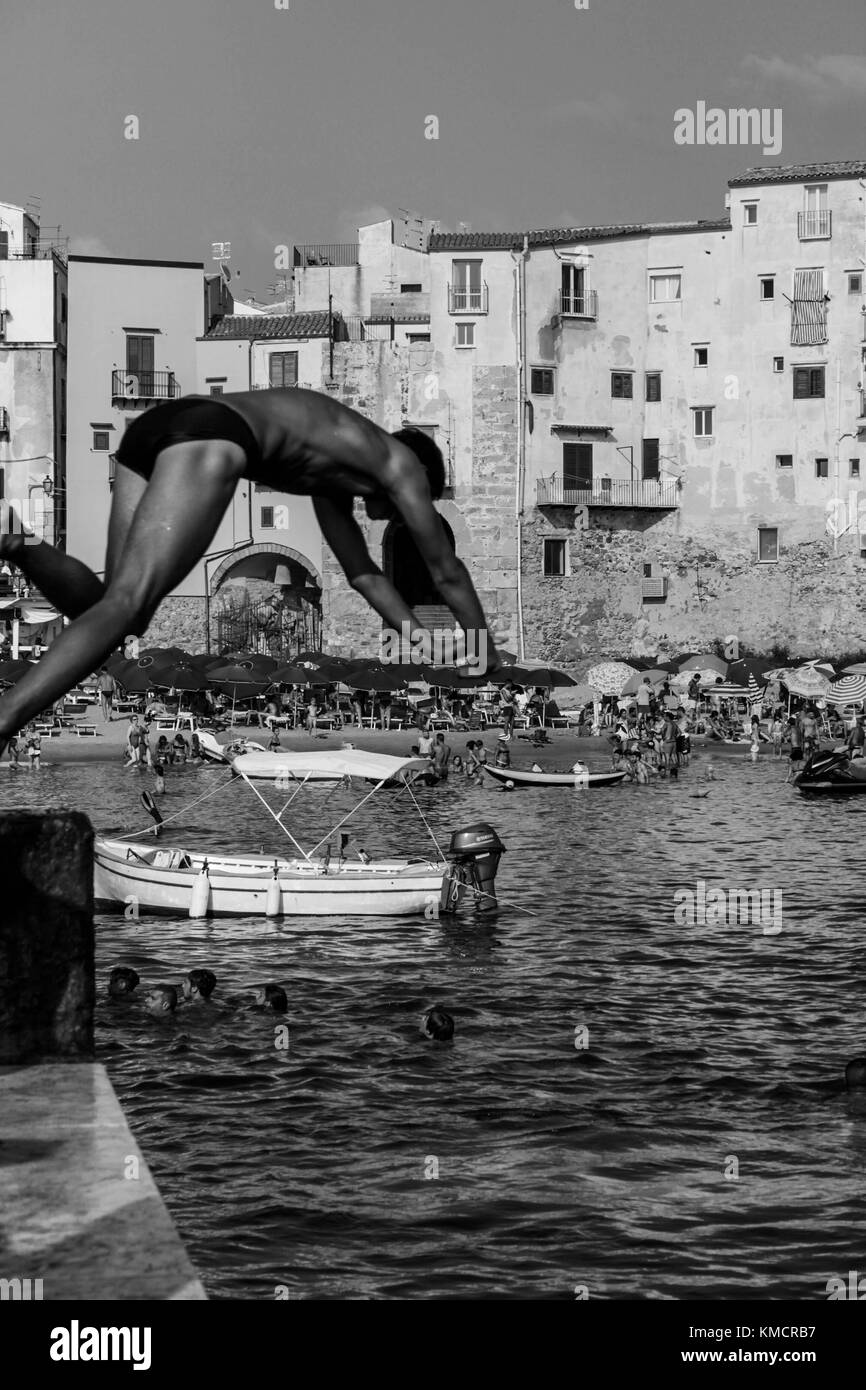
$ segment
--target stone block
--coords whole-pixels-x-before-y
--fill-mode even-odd
[[[0,817],[0,882],[3,886],[0,913],[0,1063],[8,1064],[53,1057],[77,1060],[93,1055],[94,954],[93,907],[93,831],[87,816],[74,812],[37,813],[14,810]]]

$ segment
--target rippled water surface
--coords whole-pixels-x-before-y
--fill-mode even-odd
[[[866,1094],[843,1090],[844,1061],[865,1050],[862,856],[866,800],[809,803],[782,784],[785,764],[715,756],[718,782],[702,782],[707,756],[698,755],[676,783],[595,791],[474,789],[458,783],[420,793],[421,806],[440,842],[458,825],[489,819],[508,846],[497,882],[504,905],[496,919],[234,920],[98,918],[98,1050],[210,1297],[273,1298],[281,1285],[292,1298],[573,1298],[579,1284],[597,1298],[824,1298],[827,1278],[864,1266]],[[143,825],[137,794],[150,783],[116,765],[91,764],[4,775],[0,804],[84,808],[101,830]],[[178,842],[234,850],[283,849],[279,834],[247,787],[235,782],[180,815]],[[221,1007],[187,1007],[162,1025],[133,1002],[113,1005],[104,995],[108,971],[121,962],[136,967],[145,986],[205,964],[216,972]],[[782,895],[782,932],[766,934],[760,925],[676,924],[674,894],[702,879],[711,887],[778,890]],[[346,828],[371,852],[427,852],[426,833],[406,794],[382,792]],[[289,824],[309,846],[354,800],[342,789],[305,791]],[[220,769],[173,771],[162,810],[175,812],[225,779]],[[267,979],[284,984],[289,998],[289,1051],[275,1047],[278,1017],[252,1007],[248,990]],[[433,1044],[419,1034],[419,1015],[438,1002],[457,1020],[453,1043]]]

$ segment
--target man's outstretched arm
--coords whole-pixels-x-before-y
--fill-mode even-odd
[[[385,490],[402,518],[428,568],[433,582],[465,633],[475,635],[474,646],[476,651],[486,653],[487,667],[492,670],[500,663],[484,612],[467,569],[454,552],[445,532],[441,518],[433,505],[426,476],[409,450],[394,440],[394,448],[383,478]]]
[[[402,631],[402,623],[409,623],[410,632],[422,631],[413,612],[394,586],[381,572],[371,558],[362,532],[351,510],[351,503],[341,504],[328,498],[313,497],[314,509],[324,537],[341,566],[349,583],[395,631]]]

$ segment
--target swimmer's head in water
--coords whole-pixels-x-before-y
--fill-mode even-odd
[[[846,1086],[848,1089],[866,1086],[866,1056],[861,1056],[851,1060],[846,1066],[845,1071],[845,1076]]]
[[[454,1022],[452,1017],[444,1010],[437,1006],[429,1010],[422,1020],[421,1030],[424,1035],[436,1041],[447,1041],[453,1038],[454,1032]]]
[[[205,968],[195,968],[182,981],[183,992],[185,999],[190,1000],[198,998],[205,999],[209,998],[216,986],[216,978],[212,971]]]
[[[166,984],[160,984],[152,988],[145,997],[145,1004],[148,1012],[157,1017],[163,1017],[170,1016],[175,1010],[177,1006],[177,992],[174,986]]]
[[[283,988],[273,983],[269,983],[259,987],[256,993],[256,1003],[268,1007],[277,1012],[286,1012],[288,1007],[287,995]]]
[[[127,996],[133,992],[139,983],[139,977],[136,971],[127,967],[118,967],[112,970],[109,980],[108,989],[109,995],[113,997]]]

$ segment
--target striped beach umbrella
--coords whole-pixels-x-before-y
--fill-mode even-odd
[[[815,667],[815,663],[806,663],[795,670],[787,672],[782,681],[790,693],[808,699],[826,695],[830,687],[830,681],[827,675]]]
[[[836,705],[841,705],[860,702],[866,699],[866,674],[849,674],[843,676],[832,684],[826,695],[827,702]]]

